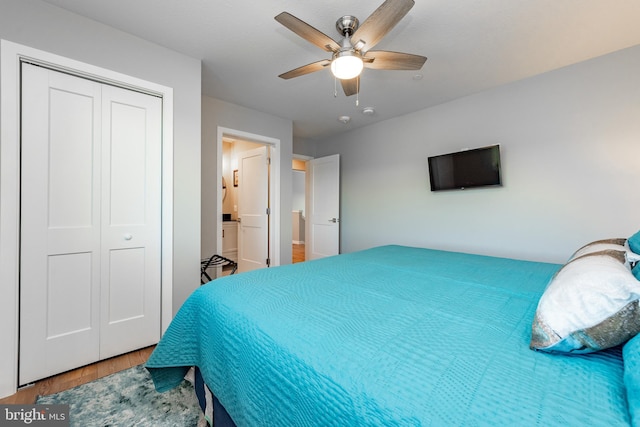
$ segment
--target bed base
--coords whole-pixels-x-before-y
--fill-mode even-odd
[[[194,378],[194,388],[201,409],[205,415],[208,424],[212,427],[236,427],[236,425],[226,410],[215,395],[210,390],[206,384],[198,367],[195,367]],[[213,407],[207,407],[208,405]]]

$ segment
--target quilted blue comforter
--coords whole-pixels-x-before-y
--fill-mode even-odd
[[[531,351],[528,347],[532,321],[539,297],[559,265],[397,246],[386,246],[329,258],[256,271],[220,278],[198,289],[186,301],[146,364],[160,392],[178,385],[189,366],[199,366],[205,380],[238,426],[614,426],[629,424],[620,348],[586,355],[563,356]]]

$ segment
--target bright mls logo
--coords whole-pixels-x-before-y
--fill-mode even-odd
[[[69,427],[69,405],[0,405],[0,427],[11,426],[26,426],[24,425],[43,427]]]

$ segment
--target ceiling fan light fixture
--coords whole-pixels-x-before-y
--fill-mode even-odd
[[[337,53],[331,63],[331,71],[336,78],[342,80],[348,80],[359,76],[363,69],[364,65],[362,60],[359,55],[356,54],[352,51],[342,51]]]
[[[332,58],[319,60],[283,73],[279,77],[285,79],[297,77],[330,68],[334,77],[334,97],[337,96],[338,78],[346,96],[356,95],[356,107],[359,103],[360,81],[359,77],[364,67],[378,70],[420,70],[427,59],[423,56],[406,53],[371,49],[387,35],[415,4],[415,0],[385,0],[361,25],[356,17],[349,15],[343,16],[336,21],[336,28],[341,37],[339,42],[303,21],[287,12],[283,12],[275,17],[277,21],[296,34],[324,51],[332,54]]]

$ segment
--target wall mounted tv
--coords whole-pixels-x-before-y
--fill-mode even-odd
[[[431,191],[437,191],[501,185],[500,149],[498,144],[486,147],[466,150],[458,152],[429,157],[428,162]]]

